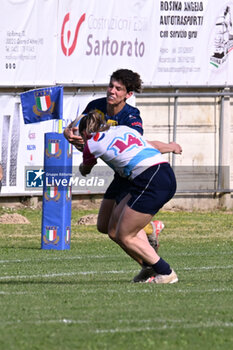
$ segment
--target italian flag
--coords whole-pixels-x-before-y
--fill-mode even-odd
[[[72,153],[72,144],[69,143],[68,146],[68,154],[71,155]]]
[[[71,197],[71,186],[68,186],[67,189],[67,198],[70,199]]]
[[[39,110],[43,111],[47,111],[50,107],[51,106],[51,102],[50,95],[46,95],[44,96],[37,96],[36,99],[36,104]]]
[[[50,198],[53,198],[57,196],[58,190],[57,186],[51,186],[47,188],[47,191]]]
[[[56,230],[52,229],[47,229],[46,232],[46,236],[47,240],[52,241],[54,241],[56,238]]]
[[[50,140],[49,144],[48,145],[48,149],[50,154],[56,154],[58,152],[59,148],[59,142],[58,142],[55,140]]]
[[[70,230],[68,227],[66,230],[66,242],[69,242],[70,238]]]

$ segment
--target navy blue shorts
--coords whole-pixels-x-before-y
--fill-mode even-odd
[[[106,199],[110,199],[115,200],[118,205],[122,199],[129,193],[130,185],[131,187],[132,182],[127,179],[122,177],[117,173],[115,173],[113,181],[111,183],[107,189],[104,195],[105,200]]]
[[[163,163],[156,165],[149,168],[132,180],[129,192],[132,196],[128,202],[128,206],[136,211],[153,215],[157,213],[163,206],[166,203],[173,197],[176,191],[176,181],[174,173],[169,163]]]

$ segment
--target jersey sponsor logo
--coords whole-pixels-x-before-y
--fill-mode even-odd
[[[95,134],[93,138],[94,141],[100,141],[105,137],[105,133],[100,134],[99,132]]]
[[[100,134],[98,131],[94,136],[93,139],[94,141],[98,141]]]
[[[142,127],[142,123],[138,122],[134,122],[130,124],[132,125],[130,126],[138,126]]]

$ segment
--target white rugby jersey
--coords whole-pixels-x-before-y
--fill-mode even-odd
[[[166,162],[161,153],[147,142],[139,132],[127,126],[120,125],[111,127],[106,131],[93,134],[86,144],[83,151],[83,161],[84,165],[96,164],[97,158],[100,158],[115,171],[119,173],[120,176],[132,179],[134,178],[148,168],[157,164]]]

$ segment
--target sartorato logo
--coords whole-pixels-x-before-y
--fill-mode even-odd
[[[85,20],[85,19],[86,14],[84,13],[80,18],[76,26],[75,32],[72,43],[70,43],[71,39],[71,33],[70,29],[67,29],[66,32],[66,42],[64,39],[66,26],[70,19],[70,13],[67,13],[64,18],[61,31],[61,44],[62,50],[65,56],[69,56],[74,52],[76,45],[80,27]],[[68,48],[66,45],[66,44],[70,46]]]
[[[139,57],[143,57],[145,52],[145,44],[143,40],[138,39],[137,34],[141,34],[143,32],[148,30],[148,22],[146,18],[137,17],[123,18],[117,17],[119,16],[108,18],[103,17],[98,17],[92,14],[87,16],[85,13],[81,16],[77,22],[76,27],[71,28],[69,23],[70,21],[70,13],[67,13],[64,18],[61,30],[61,47],[65,56],[69,56],[72,55],[76,47],[78,37],[81,25],[85,22],[85,25],[88,29],[86,36],[86,40],[81,40],[82,45],[84,45],[85,55],[90,56],[120,56]],[[124,40],[121,39],[123,35]]]

